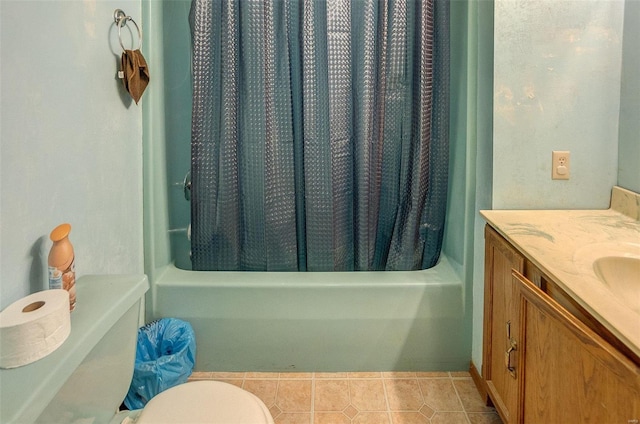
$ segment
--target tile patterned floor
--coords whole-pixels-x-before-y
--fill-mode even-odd
[[[484,423],[501,424],[501,420],[493,408],[485,406],[468,372],[456,372],[416,373],[412,372],[334,373],[254,373],[194,372],[189,380],[217,380],[231,383],[255,394],[268,406],[276,424],[476,424]]]

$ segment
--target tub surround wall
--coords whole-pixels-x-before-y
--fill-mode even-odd
[[[145,24],[144,43],[148,48],[148,65],[154,69],[154,81],[158,81],[147,94],[146,101],[143,105],[143,139],[144,199],[144,269],[152,283],[171,261],[169,238],[170,232],[169,214],[170,194],[176,189],[175,180],[168,179],[167,152],[166,144],[167,132],[165,117],[170,111],[165,110],[165,94],[169,83],[165,74],[165,50],[162,38],[158,37],[164,26],[163,4],[168,3],[186,4],[186,1],[176,2],[144,2],[142,11]],[[153,285],[147,294],[147,301],[152,297]],[[190,151],[188,145],[183,145],[184,150]]]
[[[469,262],[473,270],[467,274],[471,285],[470,308],[472,315],[472,333],[474,338],[483,331],[483,310],[482,306],[484,291],[483,279],[484,275],[484,219],[475,211],[491,208],[493,184],[492,179],[493,124],[492,126],[494,48],[493,43],[493,27],[494,1],[469,1],[470,12],[468,18],[473,23],[469,25],[469,63],[475,65],[469,66],[469,84],[475,89],[467,98],[468,108],[471,117],[468,121],[478,123],[468,134],[469,158],[475,158],[475,171],[467,177],[473,184],[474,203],[472,207],[473,231],[472,245],[469,249],[472,258]],[[472,358],[482,358],[482,342],[478,345],[474,340],[472,347]]]
[[[68,222],[73,226],[70,238],[75,248],[77,276],[92,273],[142,273],[142,110],[128,98],[116,76],[121,51],[113,18],[113,9],[122,8],[141,24],[140,0],[98,1],[4,1],[0,3],[1,72],[0,163],[1,175],[0,208],[1,234],[0,265],[1,271],[0,308],[4,308],[18,299],[46,287],[46,258],[50,244],[48,233],[59,223]]]

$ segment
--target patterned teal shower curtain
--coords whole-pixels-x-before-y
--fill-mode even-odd
[[[194,270],[310,271],[411,270],[429,268],[437,263],[442,243],[447,195],[449,102],[449,0],[193,0],[191,15],[193,50],[192,191],[192,262]]]

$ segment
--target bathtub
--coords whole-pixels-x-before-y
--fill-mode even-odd
[[[151,286],[146,298],[146,321],[163,317],[175,317],[189,321],[195,329],[197,348],[196,371],[436,371],[467,370],[471,356],[471,295],[470,270],[473,266],[473,225],[475,217],[473,190],[475,180],[467,181],[465,175],[473,175],[474,160],[466,160],[466,132],[452,133],[452,145],[450,191],[443,255],[436,266],[428,270],[404,272],[297,273],[216,272],[190,271],[186,228],[190,220],[190,208],[184,194],[185,175],[190,168],[190,151],[187,146],[190,135],[191,110],[189,2],[142,2],[146,56],[154,58],[156,81],[165,83],[150,88],[143,103],[144,218],[145,268]],[[457,114],[452,114],[452,128],[456,128]]]
[[[156,317],[175,317],[189,321],[195,330],[197,343],[196,371],[424,371],[467,370],[469,361],[469,330],[465,325],[463,285],[455,264],[442,255],[438,265],[428,270],[400,272],[231,272],[187,271],[171,265],[165,268],[153,284],[152,311]]]

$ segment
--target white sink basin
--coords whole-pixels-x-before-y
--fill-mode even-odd
[[[597,259],[593,264],[593,268],[596,274],[602,282],[609,287],[613,294],[634,310],[640,312],[640,258],[619,256],[609,256]]]
[[[574,257],[574,261],[578,267],[587,272],[592,271],[600,282],[616,297],[624,304],[636,312],[640,313],[640,244],[630,243],[615,243],[611,242],[588,245],[578,250]]]

